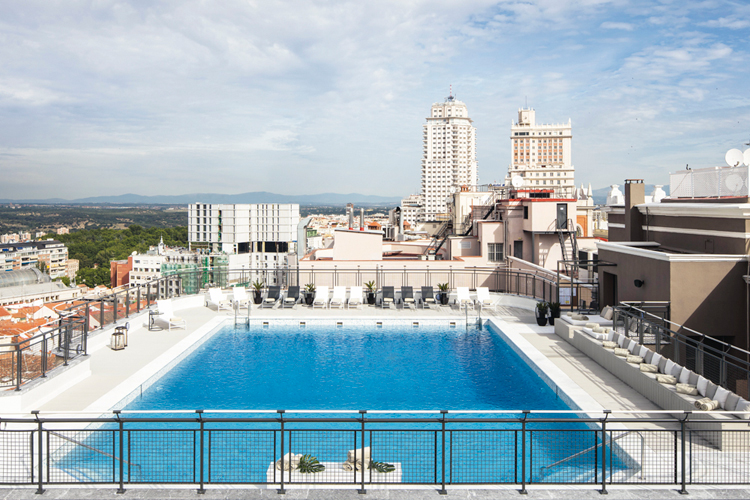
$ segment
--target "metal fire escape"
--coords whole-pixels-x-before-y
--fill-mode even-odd
[[[577,274],[578,268],[578,251],[575,226],[570,218],[565,221],[558,220],[557,227],[557,231],[560,243],[563,260],[570,263],[570,271]]]

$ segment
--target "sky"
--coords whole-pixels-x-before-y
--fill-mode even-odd
[[[396,196],[419,192],[423,125],[433,102],[442,102],[450,90],[465,103],[476,128],[480,184],[503,180],[511,157],[510,128],[521,106],[533,107],[538,123],[572,122],[576,182],[598,188],[639,177],[649,184],[669,184],[669,171],[724,165],[724,152],[750,141],[750,2],[721,0],[473,0],[321,1],[221,0],[209,1],[12,0],[0,2],[0,198],[76,198],[134,193],[143,195],[267,191],[285,194],[344,193]]]

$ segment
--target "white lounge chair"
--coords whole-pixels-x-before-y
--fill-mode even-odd
[[[456,301],[459,306],[459,309],[465,305],[473,310],[474,308],[474,303],[470,296],[468,287],[457,287],[457,297]]]
[[[329,300],[328,297],[329,289],[328,291],[328,286],[320,286],[316,288],[316,293],[312,305],[313,309],[316,307],[327,308]]]
[[[221,292],[220,288],[210,288],[208,291],[208,296],[206,299],[206,305],[209,307],[215,307],[217,311],[224,310],[232,310],[232,305],[231,300],[228,299],[225,294]]]
[[[347,302],[347,308],[351,309],[352,305],[357,308],[361,308],[363,304],[363,287],[359,286],[352,286],[350,290],[350,294],[349,298]]]
[[[492,299],[489,291],[488,287],[477,287],[477,296],[476,303],[480,306],[482,310],[486,308],[490,308],[497,312],[497,301]]]
[[[158,315],[154,320],[154,324],[165,324],[170,332],[172,327],[186,329],[186,321],[183,319],[174,315],[172,302],[170,298],[165,300],[156,300]]]
[[[232,302],[238,305],[239,308],[250,308],[250,298],[248,295],[245,287],[235,287],[232,289],[233,295]]]
[[[329,303],[329,308],[337,307],[342,309],[346,301],[346,286],[336,286],[333,291],[333,295]]]

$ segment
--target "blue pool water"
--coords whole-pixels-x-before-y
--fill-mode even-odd
[[[125,409],[136,411],[159,411],[168,416],[179,416],[174,410],[304,409],[309,410],[397,410],[406,415],[415,410],[490,410],[496,417],[509,416],[508,410],[570,410],[551,388],[491,328],[385,327],[261,327],[246,329],[223,328],[130,402]],[[512,483],[520,482],[524,440],[527,482],[590,482],[600,480],[598,440],[601,436],[569,414],[572,421],[563,424],[542,422],[528,424],[523,434],[519,422],[448,423],[443,449],[440,422],[368,424],[363,443],[373,448],[373,459],[402,465],[404,483],[433,483],[441,478],[443,453],[446,458],[446,481],[456,484],[489,482]],[[199,424],[194,421],[187,423],[128,422],[123,438],[126,482],[198,482],[201,455],[205,464],[204,482],[265,483],[268,466],[285,452],[314,454],[320,461],[341,464],[349,450],[363,445],[359,422],[287,423],[283,451],[278,422],[207,422],[204,429],[202,454]],[[119,472],[119,437],[114,423],[87,434],[84,448],[67,443],[60,450],[56,467],[75,478],[106,482],[118,480]],[[620,470],[624,465],[614,452],[609,466]],[[574,460],[544,468],[581,451]],[[338,482],[350,482],[354,478],[343,474]]]
[[[235,330],[224,328],[129,404],[128,410],[217,409],[467,410],[568,410],[567,406],[497,334],[488,329],[437,327],[340,327],[333,330],[322,327],[272,327]]]

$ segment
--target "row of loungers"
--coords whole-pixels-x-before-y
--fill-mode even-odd
[[[333,295],[329,298],[329,286],[320,286],[316,290],[312,305],[313,308],[352,307],[360,308],[364,302],[363,286],[353,286],[349,288],[342,286],[333,287]],[[409,286],[401,287],[399,300],[395,294],[395,287],[386,286],[381,289],[382,296],[380,304],[384,309],[400,303],[403,308],[407,306],[415,308],[418,303],[424,308],[439,307],[439,303],[436,299],[433,288],[428,286],[421,287],[419,298],[415,297],[413,287]],[[227,297],[217,288],[209,289],[206,303],[207,307],[215,307],[217,311],[223,309],[230,310],[236,305],[243,308],[250,307],[250,299],[244,287],[234,287],[232,291],[232,297]],[[273,308],[277,306],[293,308],[300,300],[300,286],[290,286],[284,294],[279,286],[271,286],[261,303],[260,308]],[[492,308],[496,310],[497,302],[491,298],[488,287],[477,287],[476,299],[471,299],[468,287],[458,287],[455,303],[460,307],[465,307],[473,309],[477,306],[485,308]]]
[[[582,325],[581,331],[593,339],[604,349],[612,352],[613,356],[621,358],[632,367],[689,403],[694,410],[703,411],[722,410],[732,412],[748,412],[734,414],[737,418],[750,420],[750,402],[722,387],[644,346],[622,334],[616,332],[609,326],[596,322],[590,316],[589,321]],[[563,316],[564,320],[570,323],[571,316]],[[606,324],[606,313],[603,311],[602,318]],[[578,319],[572,321],[581,322],[586,320]]]

